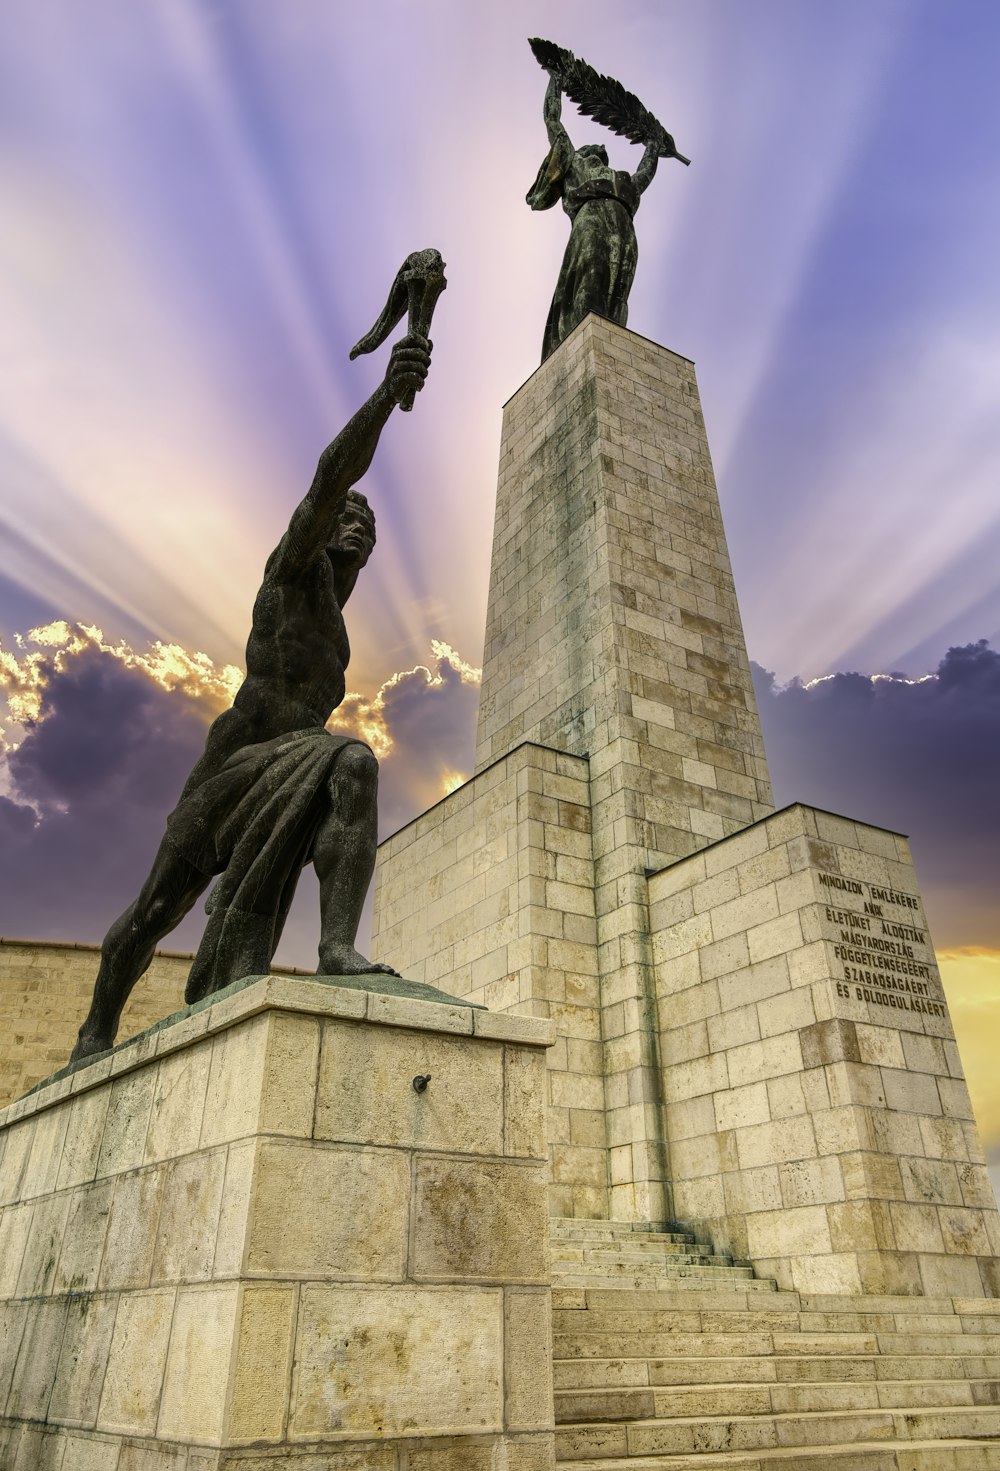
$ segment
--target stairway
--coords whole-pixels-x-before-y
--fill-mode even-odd
[[[774,1283],[754,1278],[751,1268],[719,1258],[689,1235],[608,1222],[552,1221],[555,1396],[558,1464],[567,1471],[910,1471],[1000,1471],[1000,1300],[811,1296],[777,1291]]]
[[[554,1288],[628,1288],[712,1288],[774,1292],[776,1283],[769,1279],[756,1279],[751,1264],[736,1262],[730,1257],[715,1255],[712,1246],[697,1242],[694,1235],[678,1230],[660,1230],[650,1225],[597,1220],[555,1219],[551,1222],[551,1255]]]

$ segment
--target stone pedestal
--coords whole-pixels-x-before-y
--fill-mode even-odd
[[[0,1466],[24,1471],[57,1464],[85,1471],[259,1471],[272,1466],[348,1471],[548,1471],[553,1458],[544,1107],[546,1023],[346,989],[324,983],[264,977],[17,1102],[0,1116]],[[416,1076],[431,1076],[424,1092],[412,1087]]]
[[[669,1157],[676,1214],[708,1231],[715,1246],[751,1259],[760,1273],[803,1293],[990,1297],[1000,1295],[1000,1224],[906,841],[897,834],[796,805],[650,878],[650,900]]]

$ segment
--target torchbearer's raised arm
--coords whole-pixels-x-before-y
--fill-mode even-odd
[[[350,489],[362,478],[371,464],[382,430],[396,405],[408,412],[427,376],[432,345],[428,336],[436,300],[446,286],[443,259],[437,250],[430,248],[409,254],[395,277],[386,304],[374,326],[350,351],[351,360],[378,347],[408,310],[408,334],[393,347],[384,381],[321,455],[311,488],[292,516],[289,528],[268,564],[271,575],[280,579],[298,576],[317,553],[330,545],[340,521]]]
[[[349,490],[364,476],[370,466],[383,429],[396,405],[423,387],[430,361],[430,344],[426,338],[412,332],[393,347],[384,380],[320,456],[310,489],[293,513],[289,527],[269,563],[271,575],[279,579],[293,578],[305,570],[315,555],[331,544],[345,507]]]

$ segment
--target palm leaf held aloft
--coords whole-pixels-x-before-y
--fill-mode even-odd
[[[589,64],[566,49],[540,38],[531,38],[529,44],[538,62],[558,83],[564,93],[577,104],[579,110],[610,130],[634,143],[657,145],[660,157],[677,157],[685,165],[691,161],[678,153],[672,137],[654,115],[647,110],[635,95],[628,91],[616,79],[600,74]]]

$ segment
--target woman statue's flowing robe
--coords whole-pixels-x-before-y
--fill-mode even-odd
[[[589,146],[576,151],[562,127],[526,199],[534,210],[550,209],[559,199],[573,223],[545,327],[542,358],[543,362],[591,311],[623,326],[627,325],[627,303],[637,264],[637,243],[632,218],[639,205],[640,191],[630,173],[611,169],[602,150]]]

